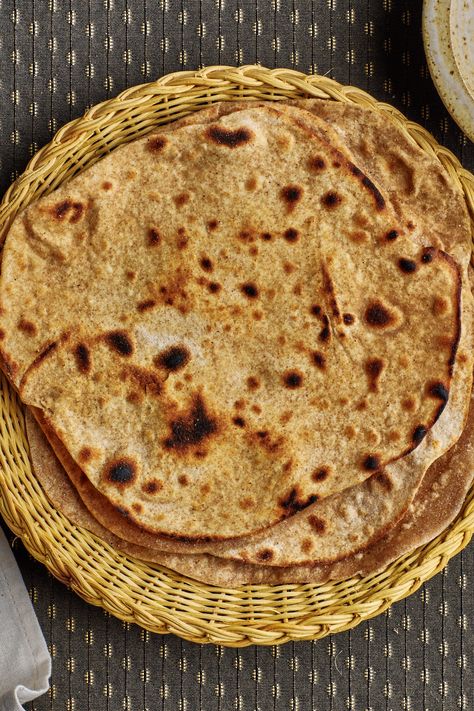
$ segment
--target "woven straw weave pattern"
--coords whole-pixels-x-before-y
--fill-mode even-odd
[[[53,509],[31,473],[21,405],[3,378],[1,386],[0,453],[1,475],[0,513],[32,554],[56,576],[92,604],[101,605],[113,615],[156,632],[173,632],[188,640],[239,647],[251,644],[272,645],[291,640],[314,639],[349,628],[384,611],[388,606],[414,592],[426,580],[443,569],[449,559],[467,545],[474,529],[474,491],[469,496],[462,513],[453,525],[435,541],[396,561],[381,574],[323,585],[248,586],[232,590],[199,584],[158,566],[150,565],[120,554],[83,529],[76,528],[61,514]],[[161,80],[129,89],[115,98],[91,108],[83,117],[64,126],[47,145],[34,156],[24,174],[8,190],[0,207],[0,225],[3,236],[17,211],[122,143],[216,101],[249,99],[277,100],[307,96],[357,103],[383,112],[426,151],[437,156],[464,193],[472,216],[474,212],[474,178],[448,150],[438,145],[426,130],[405,118],[393,107],[377,102],[361,89],[344,87],[329,78],[305,75],[288,69],[267,70],[257,65],[239,68],[213,66],[199,72],[183,72],[167,75]]]

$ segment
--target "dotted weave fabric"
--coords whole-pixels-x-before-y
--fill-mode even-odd
[[[84,110],[130,86],[148,81],[169,72],[216,64],[261,64],[269,67],[282,66],[330,76],[343,83],[359,86],[425,126],[470,169],[474,169],[474,147],[451,120],[436,93],[425,62],[421,36],[421,3],[408,0],[101,0],[0,0],[0,192],[4,191],[33,155],[62,124],[82,114]],[[277,648],[250,647],[240,650],[190,644],[172,636],[160,637],[123,623],[90,606],[51,577],[10,537],[15,553],[53,657],[52,691],[28,706],[33,711],[256,711],[345,711],[449,711],[474,709],[472,661],[474,605],[474,546],[470,546],[415,595],[353,631],[314,642],[291,643]]]

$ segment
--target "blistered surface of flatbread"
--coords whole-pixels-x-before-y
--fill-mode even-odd
[[[158,563],[205,583],[228,587],[246,584],[276,584],[306,582],[323,583],[329,580],[339,580],[358,574],[370,574],[382,569],[393,560],[430,540],[444,530],[458,513],[474,475],[474,410],[472,403],[464,432],[456,445],[429,468],[409,510],[400,523],[382,539],[361,554],[348,557],[331,565],[319,565],[272,568],[220,559],[208,554],[186,555],[161,552],[129,543],[115,536],[89,513],[31,414],[27,413],[27,428],[34,471],[53,504],[74,523],[91,531],[122,552],[140,559]]]
[[[416,243],[391,209],[381,189],[344,154],[305,121],[266,107],[237,112],[207,126],[189,126],[142,140],[122,148],[19,216],[7,238],[2,266],[1,317],[3,366],[27,403],[39,408],[91,482],[118,508],[143,528],[179,537],[213,539],[240,536],[276,523],[332,494],[360,483],[421,444],[447,403],[460,330],[461,278],[455,262],[441,250]]]

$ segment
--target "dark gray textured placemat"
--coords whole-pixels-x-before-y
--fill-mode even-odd
[[[259,63],[316,72],[362,87],[380,99],[392,103],[426,127],[461,158],[467,168],[474,168],[474,148],[450,119],[436,93],[426,68],[421,39],[421,3],[407,0],[244,1],[240,0],[83,1],[45,0],[0,0],[0,192],[4,191],[35,150],[48,141],[55,130],[90,106],[128,87],[171,71],[213,64]],[[19,541],[13,547],[53,656],[52,691],[29,706],[37,711],[158,711],[251,711],[362,710],[449,711],[474,708],[471,662],[473,639],[471,625],[474,603],[470,586],[474,571],[474,546],[453,560],[446,570],[409,599],[394,606],[391,611],[351,631],[313,643],[288,644],[277,648],[248,648],[239,651],[212,646],[199,647],[170,636],[161,637],[124,624],[85,603],[51,577],[26,554]]]

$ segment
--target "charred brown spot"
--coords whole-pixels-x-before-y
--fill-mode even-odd
[[[326,530],[327,526],[326,522],[322,519],[313,515],[308,516],[308,522],[311,527],[315,532],[319,534],[323,534]]]
[[[18,323],[18,327],[21,331],[27,335],[31,336],[35,336],[37,333],[37,329],[35,325],[31,322],[22,318]]]
[[[412,260],[405,258],[400,258],[398,261],[398,265],[402,272],[407,273],[405,274],[410,274],[416,271],[417,267],[416,263]]]
[[[247,298],[253,299],[257,298],[259,293],[258,290],[257,286],[253,283],[249,282],[242,284],[240,288],[242,292]]]
[[[140,513],[143,511],[143,507],[142,504],[138,503],[134,503],[132,504],[132,508],[136,513]]]
[[[312,540],[308,538],[304,538],[306,539],[302,539],[300,546],[302,552],[305,553],[309,553],[313,549],[314,545]]]
[[[189,480],[187,476],[185,475],[180,475],[178,478],[178,483],[182,486],[186,486],[189,484]]]
[[[373,358],[366,361],[365,366],[365,371],[368,377],[370,390],[375,392],[377,389],[378,380],[382,372],[384,365],[383,361],[377,358]]]
[[[3,339],[5,338],[6,334],[4,330],[5,329],[0,329],[0,339],[4,340]]]
[[[78,454],[78,458],[79,462],[83,464],[87,462],[92,458],[92,453],[93,455],[91,448],[87,447],[82,447]]]
[[[366,241],[368,237],[368,233],[366,231],[360,230],[355,230],[348,233],[349,238],[354,242],[359,244],[364,242]]]
[[[126,400],[131,404],[140,404],[143,400],[143,394],[139,392],[135,391],[130,391],[126,396]]]
[[[370,477],[370,481],[374,481],[381,485],[388,493],[393,489],[393,485],[392,481],[388,475],[384,471],[380,471]]]
[[[113,461],[107,464],[104,471],[105,477],[108,481],[119,486],[127,486],[131,484],[136,477],[136,465],[132,459],[124,457]]]
[[[209,231],[213,231],[217,229],[219,222],[218,224],[218,220],[214,219],[212,219],[207,222],[207,227]]]
[[[382,303],[378,301],[373,301],[367,308],[365,312],[365,319],[368,325],[378,328],[382,328],[388,326],[393,322],[394,318],[393,316]]]
[[[272,437],[268,430],[260,430],[257,432],[255,432],[253,436],[261,447],[271,454],[279,451],[284,441],[284,437]],[[252,434],[250,436],[252,439]]]
[[[58,341],[53,341],[44,348],[38,355],[34,360],[32,366],[36,367],[42,363],[47,357],[57,349],[58,345]]]
[[[364,399],[363,398],[356,406],[356,410],[359,411],[363,411],[367,409],[368,405],[366,400]]]
[[[156,228],[150,228],[148,231],[148,244],[151,246],[155,246],[160,244],[161,240],[161,236],[159,232]]]
[[[125,378],[128,378],[146,394],[157,397],[162,393],[162,382],[152,371],[133,365],[126,368],[123,372]]]
[[[271,560],[273,557],[273,551],[269,549],[262,549],[256,553],[256,557],[259,561],[263,562]]]
[[[293,228],[289,228],[285,231],[284,236],[285,240],[291,243],[293,243],[297,241],[299,236],[298,230],[297,230]]]
[[[326,366],[326,359],[324,355],[320,352],[318,351],[314,351],[311,355],[311,357],[313,364],[317,367],[322,370],[324,370]]]
[[[154,358],[154,364],[169,371],[176,371],[186,366],[190,359],[190,352],[186,347],[179,345],[169,347]]]
[[[364,459],[362,463],[363,468],[367,471],[376,471],[380,468],[381,464],[379,455],[373,454],[368,454]]]
[[[427,433],[427,428],[423,425],[421,424],[416,427],[415,428],[412,434],[412,439],[413,443],[415,446],[419,445],[426,435]]]
[[[196,395],[190,407],[189,412],[171,422],[170,428],[171,432],[170,436],[165,440],[164,444],[167,449],[185,450],[204,441],[217,432],[218,428],[217,421],[208,414],[204,401],[201,395]]]
[[[312,305],[310,310],[312,315],[317,316],[319,316],[321,313],[321,306],[315,304],[313,305]]]
[[[137,303],[137,311],[141,313],[145,312],[151,309],[155,306],[156,306],[156,301],[152,299],[148,299]]]
[[[344,430],[344,432],[345,436],[349,439],[353,439],[356,435],[357,434],[356,430],[352,425],[348,425]]]
[[[135,280],[136,278],[136,272],[131,270],[127,270],[126,272],[126,276],[127,280],[131,282]]]
[[[261,239],[264,241],[271,241],[272,239],[272,234],[268,232],[265,232],[261,234]]]
[[[428,384],[427,389],[427,393],[432,397],[441,400],[444,405],[447,403],[449,396],[449,391],[445,384],[441,382],[434,382]]]
[[[367,227],[369,223],[369,220],[366,214],[360,213],[355,213],[353,217],[354,225],[355,223],[358,227],[363,228]]]
[[[173,200],[177,208],[178,207],[179,208],[188,203],[190,199],[190,195],[187,193],[181,193],[173,197]]]
[[[84,210],[84,205],[79,202],[74,202],[68,199],[67,199],[55,205],[52,209],[52,214],[57,220],[62,221],[70,214],[69,221],[71,223],[76,223],[80,220]]]
[[[200,261],[200,265],[203,270],[207,272],[212,272],[213,270],[213,265],[212,260],[206,257],[202,257]]]
[[[252,376],[251,376],[247,378],[247,385],[250,390],[255,390],[260,386],[260,382],[256,377]]]
[[[355,177],[359,179],[364,188],[366,188],[371,194],[374,200],[377,209],[382,211],[385,207],[385,201],[382,195],[378,189],[372,181],[358,168],[353,164],[349,162],[349,168],[351,172]]]
[[[102,189],[106,191],[110,190],[112,187],[112,183],[108,181],[106,181],[102,183]]]
[[[280,193],[282,200],[286,202],[287,207],[288,211],[292,211],[302,196],[302,188],[296,185],[290,185],[283,187]]]
[[[151,152],[156,153],[161,151],[165,147],[167,140],[162,136],[156,136],[149,139],[147,143],[147,149]]]
[[[247,230],[241,230],[238,236],[239,240],[243,242],[253,242],[255,239],[254,235],[251,231]]]
[[[252,192],[256,190],[257,186],[257,180],[256,178],[252,176],[253,177],[248,178],[245,183],[245,187],[247,191]]]
[[[416,403],[414,399],[410,397],[409,397],[402,400],[402,408],[408,411],[414,411],[416,407]]]
[[[327,208],[332,209],[336,207],[341,204],[342,200],[342,196],[341,196],[334,190],[330,190],[322,196],[321,201],[322,205]]]
[[[161,480],[153,479],[144,483],[142,487],[142,491],[148,494],[153,494],[159,492],[163,488],[163,484]]]
[[[91,368],[91,361],[89,348],[84,343],[80,343],[75,347],[74,351],[74,355],[76,363],[77,369],[82,373],[88,373]]]
[[[253,135],[249,129],[243,127],[233,130],[214,125],[208,128],[206,134],[208,138],[217,144],[229,148],[233,149],[250,142]]]
[[[248,510],[254,507],[254,502],[252,498],[248,497],[241,500],[240,499],[239,505],[242,510]]]
[[[318,496],[314,494],[309,495],[307,499],[303,500],[300,498],[300,494],[298,488],[294,487],[284,497],[279,500],[279,505],[284,511],[284,516],[285,518],[306,508],[314,503],[318,500]]]
[[[431,248],[425,249],[422,255],[421,258],[422,263],[426,264],[432,262],[434,258],[434,250]]]
[[[354,322],[355,318],[352,314],[348,313],[344,313],[346,314],[343,314],[343,320],[344,324],[348,325],[352,325]]]
[[[326,480],[329,475],[329,468],[327,467],[322,467],[317,469],[312,473],[311,478],[316,482],[321,482],[325,480]]]
[[[390,230],[385,234],[385,240],[388,241],[392,241],[396,240],[399,235],[398,231],[394,229]]]
[[[288,370],[283,375],[283,382],[285,386],[290,389],[296,389],[302,386],[303,379],[303,375],[299,371],[295,370]]]
[[[113,331],[105,335],[105,339],[110,348],[122,356],[127,357],[131,355],[133,351],[133,345],[128,335],[125,331]]]
[[[214,294],[219,292],[222,288],[221,284],[220,284],[216,282],[209,282],[208,286],[207,287],[209,292]]]
[[[323,327],[320,332],[318,336],[318,339],[322,342],[327,342],[330,338],[330,332],[329,319],[327,315],[323,315],[322,319],[323,325]]]
[[[242,417],[236,416],[232,420],[235,425],[241,428],[245,427],[245,421]]]
[[[318,172],[323,171],[326,167],[326,161],[320,156],[312,156],[308,162],[308,166],[311,171]]]

